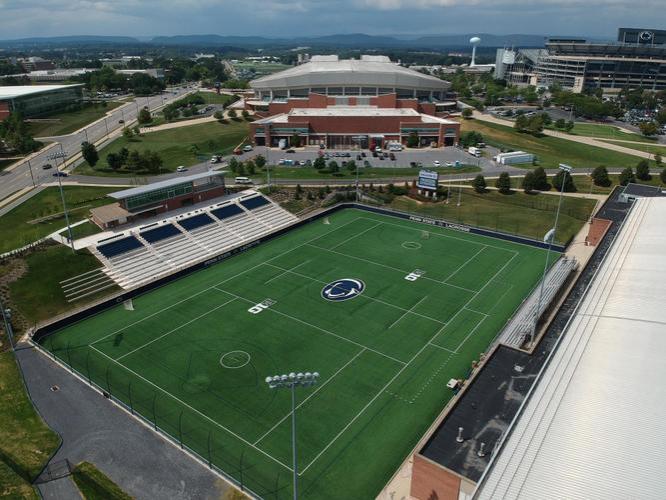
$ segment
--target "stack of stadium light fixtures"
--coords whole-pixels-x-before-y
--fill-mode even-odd
[[[278,375],[266,377],[265,381],[271,389],[286,387],[301,386],[307,387],[316,384],[320,374],[317,372],[310,373],[310,372],[301,373],[303,372],[296,373],[292,372],[288,374]]]

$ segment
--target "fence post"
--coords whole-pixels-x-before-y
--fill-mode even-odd
[[[128,395],[130,410],[132,415],[134,415],[132,398],[131,389],[131,378],[128,385]]]
[[[109,371],[110,363],[106,365],[105,375],[108,395],[111,396],[110,383],[109,375]]]
[[[90,350],[90,349],[87,350],[86,363],[86,369],[88,381],[89,385],[92,385],[91,380],[89,364]]]
[[[155,391],[154,394],[152,404],[153,417],[154,429],[157,430],[156,415],[156,400],[157,394]]]
[[[209,468],[213,469],[212,468],[211,448],[211,430],[209,429],[207,445],[208,449],[208,458]]]
[[[182,409],[179,416],[178,425],[179,436],[180,446],[182,450],[183,448],[182,429],[182,419],[183,411]]]

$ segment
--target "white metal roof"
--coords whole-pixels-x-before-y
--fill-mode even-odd
[[[68,85],[35,85],[13,86],[0,86],[0,99],[11,99],[28,95],[60,89],[81,86],[84,84],[70,84]]]
[[[663,499],[666,491],[664,464],[666,445],[666,306],[666,268],[663,264],[666,253],[666,233],[663,222],[666,217],[666,198],[644,198],[637,201],[595,277],[537,385],[477,492],[478,499]]]
[[[293,108],[287,113],[283,113],[257,120],[253,123],[259,124],[276,123],[287,123],[290,117],[319,117],[323,116],[328,117],[391,117],[414,118],[420,118],[422,123],[453,124],[457,124],[458,122],[420,113],[411,108],[380,108],[373,106],[330,106],[326,108]]]
[[[225,175],[226,171],[208,171],[186,176],[176,176],[168,179],[137,187],[110,193],[107,195],[116,199],[125,199],[129,197],[138,195],[173,186],[183,184],[205,178]]]
[[[442,91],[449,88],[450,84],[438,78],[420,73],[391,62],[386,56],[368,57],[363,56],[360,60],[354,59],[340,60],[336,57],[313,57],[310,62],[253,80],[250,85],[254,90],[336,86],[363,86],[397,88],[411,88]]]

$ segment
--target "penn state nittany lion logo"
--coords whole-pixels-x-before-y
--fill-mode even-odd
[[[321,294],[324,299],[332,301],[342,301],[354,298],[362,293],[366,285],[361,280],[345,278],[337,280],[326,285],[322,290]]]

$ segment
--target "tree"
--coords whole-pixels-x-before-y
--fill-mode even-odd
[[[127,169],[135,171],[140,170],[142,166],[142,160],[141,156],[138,151],[132,150],[129,154],[127,160]]]
[[[123,161],[119,154],[115,153],[109,153],[106,157],[106,161],[108,166],[113,170],[117,170],[121,168],[124,162]]]
[[[626,167],[619,175],[619,181],[620,185],[625,186],[629,183],[634,183],[636,179],[632,169],[631,167]]]
[[[559,118],[561,119],[556,120],[554,124],[555,128],[561,130],[566,128],[566,120],[562,119],[564,118]]]
[[[163,166],[163,161],[160,155],[156,152],[148,150],[141,155],[142,159],[141,163],[143,167],[151,173],[156,174],[160,173]]]
[[[519,132],[522,132],[527,128],[528,124],[528,118],[521,114],[516,119],[514,123],[514,129]]]
[[[339,167],[337,162],[335,161],[330,161],[328,164],[328,170],[332,173],[336,173],[339,171]]]
[[[572,121],[567,121],[565,127],[564,127],[567,133],[571,133],[574,127],[575,127],[575,123]]]
[[[246,120],[250,117],[248,110],[244,109],[241,114],[242,114],[242,117]]]
[[[238,162],[237,167],[237,174],[240,176],[245,176],[246,174],[246,170],[245,166],[243,162]]]
[[[657,166],[660,167],[661,167],[663,162],[663,158],[661,154],[658,151],[654,156],[654,160]]]
[[[510,177],[508,172],[502,172],[496,182],[495,186],[501,194],[509,194],[511,191],[511,182]]]
[[[419,145],[419,138],[417,133],[413,131],[409,134],[407,141],[407,147],[412,148],[417,148]]]
[[[229,169],[234,173],[237,173],[238,169],[239,162],[238,161],[235,157],[233,157],[229,160],[228,165]]]
[[[611,185],[611,181],[609,177],[608,172],[605,166],[599,165],[592,171],[591,176],[593,183],[598,186],[607,187]]]
[[[474,189],[477,193],[483,193],[486,191],[487,185],[486,181],[483,175],[482,174],[478,174],[474,179],[472,182]]]
[[[355,161],[353,160],[349,160],[346,166],[349,171],[351,172],[355,172],[357,167]]]
[[[123,147],[119,150],[118,155],[121,161],[121,165],[124,165],[127,161],[129,155],[129,151],[127,148]]]
[[[248,175],[255,175],[256,171],[256,167],[255,162],[251,160],[247,160],[245,163]]]
[[[227,112],[228,116],[233,119],[237,117],[237,114],[235,110],[233,109],[229,109]]]
[[[290,142],[290,146],[293,147],[300,147],[301,145],[301,136],[297,133],[296,133],[292,135]]]
[[[213,114],[213,116],[216,120],[220,121],[224,119],[224,115],[223,112],[218,110]]]
[[[558,191],[562,190],[565,192],[576,192],[577,190],[573,180],[573,176],[569,173],[560,169],[553,178],[553,185]],[[564,187],[562,186],[564,183]]]
[[[264,156],[260,155],[259,155],[255,157],[254,162],[257,168],[261,170],[262,169],[264,168],[266,164],[266,160]]]
[[[462,110],[462,117],[465,119],[469,119],[473,116],[473,112],[472,108],[469,108],[467,107]]]
[[[86,141],[81,144],[81,148],[82,156],[90,166],[94,167],[97,162],[98,162],[99,158],[98,152],[94,144],[90,143]]]
[[[326,167],[326,163],[325,159],[321,156],[319,156],[314,160],[313,165],[313,167],[318,170],[324,169]]]
[[[148,108],[147,107],[143,107],[139,112],[138,117],[138,122],[141,124],[146,124],[151,122],[152,121],[152,117],[150,112]]]
[[[660,171],[660,179],[663,184],[666,184],[666,168],[665,168]]]
[[[541,134],[543,130],[544,126],[544,122],[542,116],[533,116],[528,119],[526,130],[532,135],[537,136]]]
[[[546,173],[543,167],[537,167],[534,171],[534,189],[541,191],[549,191],[551,187],[548,180]]]
[[[471,146],[475,146],[479,143],[484,141],[483,135],[476,131],[469,131],[469,132],[462,134],[460,138],[460,144],[466,148]]]
[[[525,175],[522,182],[521,186],[525,193],[532,193],[535,189],[535,179],[536,177],[534,171],[528,171]]]
[[[649,170],[649,162],[645,159],[641,159],[636,166],[636,177],[641,180],[645,180],[646,181],[652,179]]]
[[[122,133],[124,138],[128,140],[132,140],[132,139],[134,135],[131,129],[127,127],[124,127]]]
[[[657,134],[658,132],[658,128],[655,122],[651,121],[647,122],[644,122],[639,124],[639,128],[642,134],[646,136],[652,136]]]

